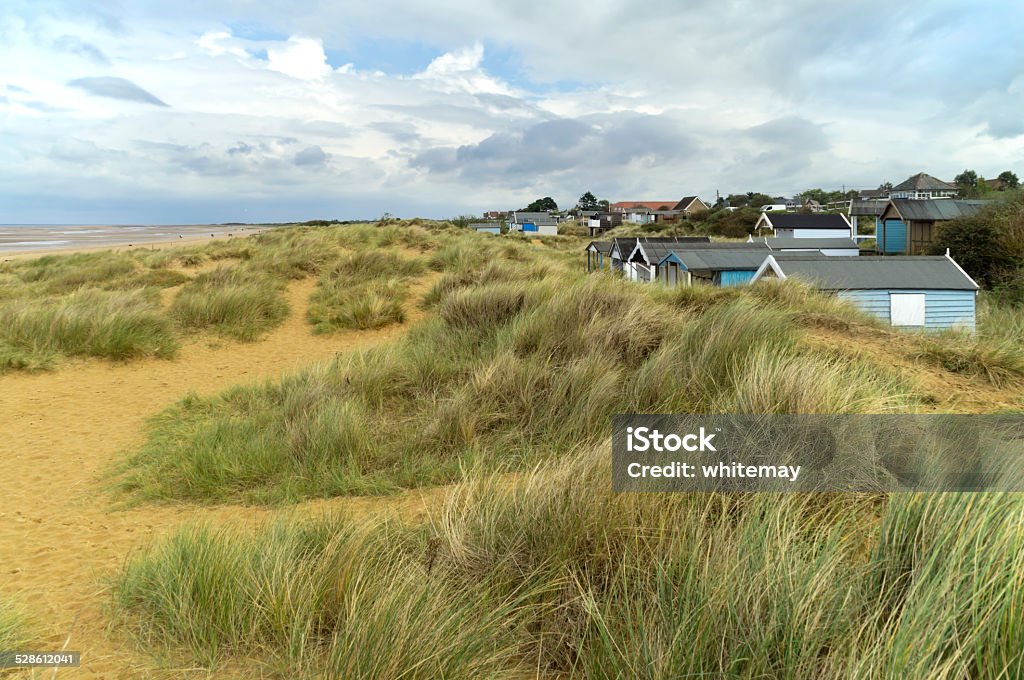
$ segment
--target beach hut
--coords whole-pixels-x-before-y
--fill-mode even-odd
[[[585,249],[587,256],[587,272],[598,271],[603,270],[604,266],[605,258],[612,245],[611,241],[591,241]]]
[[[827,256],[857,256],[861,253],[855,241],[850,237],[836,238],[799,238],[784,236],[779,237],[758,239],[763,241],[772,251],[787,252],[819,252]],[[756,240],[751,237],[751,241]]]
[[[501,225],[494,223],[472,223],[468,227],[478,233],[485,233],[499,235],[501,232]]]
[[[657,279],[657,264],[672,248],[680,248],[688,244],[711,244],[710,238],[706,236],[692,236],[688,237],[664,237],[638,238],[632,239],[634,243],[628,251],[622,250],[626,255],[623,260],[624,271],[631,280],[649,282]]]
[[[891,199],[884,207],[879,217],[876,238],[877,248],[880,253],[887,254],[912,255],[924,253],[934,240],[937,226],[946,221],[973,215],[991,201],[983,200],[962,200],[943,198],[945,199]]]
[[[746,243],[724,243],[692,244],[660,249],[664,254],[659,258],[656,269],[656,279],[667,286],[702,284],[726,287],[742,285],[750,281],[761,263],[770,251],[762,241]]]
[[[933,330],[961,328],[974,332],[976,325],[976,299],[979,286],[948,254],[941,256],[908,256],[830,257],[815,253],[788,253],[774,252],[767,256],[753,277],[752,283],[768,278],[797,279],[849,301],[868,313],[895,327],[918,328]]]

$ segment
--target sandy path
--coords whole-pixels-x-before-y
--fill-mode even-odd
[[[299,281],[288,290],[293,312],[284,324],[258,343],[244,344],[205,338],[188,341],[174,361],[149,360],[118,364],[95,360],[68,361],[51,373],[0,376],[0,501],[0,594],[16,596],[52,633],[43,647],[58,650],[70,634],[67,648],[83,652],[82,668],[60,670],[58,677],[136,678],[177,676],[153,670],[152,660],[136,651],[125,635],[104,629],[108,624],[102,608],[110,599],[98,581],[112,573],[135,547],[189,519],[260,520],[269,511],[252,507],[142,506],[126,510],[111,511],[111,498],[101,492],[101,476],[124,450],[142,442],[144,420],[190,391],[207,394],[240,382],[268,378],[348,350],[380,342],[403,333],[404,327],[314,337],[303,317],[314,281]],[[410,510],[423,507],[423,498],[418,492],[386,499],[341,499],[305,504],[311,510],[345,506],[357,512],[394,507]],[[409,307],[411,321],[421,313]],[[50,671],[37,677],[52,677]]]

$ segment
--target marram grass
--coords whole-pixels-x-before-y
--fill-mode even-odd
[[[231,529],[185,528],[127,563],[115,588],[118,612],[148,643],[184,650],[206,665],[244,656],[280,677],[577,677],[763,677],[1016,678],[1024,671],[1024,501],[1013,494],[909,494],[886,497],[833,494],[612,494],[608,451],[602,446],[516,476],[477,476],[449,493],[441,509],[421,526],[384,521],[359,525],[341,519],[299,520],[289,515],[252,535]]]

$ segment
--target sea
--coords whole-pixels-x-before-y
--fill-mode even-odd
[[[230,235],[247,235],[266,228],[260,225],[76,225],[69,224],[57,225],[14,225],[0,224],[0,254],[29,253],[93,248],[136,246],[166,242],[180,239],[193,241],[206,237],[224,237]]]

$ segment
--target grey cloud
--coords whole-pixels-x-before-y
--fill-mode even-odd
[[[370,128],[382,133],[388,135],[400,143],[411,143],[419,139],[419,134],[415,125],[408,122],[377,121],[369,124]]]
[[[463,176],[495,181],[520,179],[568,172],[573,173],[599,174],[613,171],[631,161],[643,158],[656,165],[675,161],[693,154],[698,146],[679,128],[676,121],[664,117],[632,114],[611,114],[590,119],[560,119],[536,123],[521,130],[494,133],[477,144],[431,149],[418,154],[410,161],[413,167],[439,174],[456,172]]]
[[[302,167],[317,167],[325,165],[329,157],[327,153],[318,145],[314,145],[305,148],[294,155],[293,162],[294,165]]]
[[[762,145],[777,148],[807,153],[826,150],[829,146],[828,139],[820,125],[799,116],[786,116],[749,128],[745,132],[746,136]]]
[[[103,76],[79,78],[71,81],[67,85],[82,89],[94,95],[104,97],[153,105],[167,108],[167,104],[146,90],[129,80],[117,77]]]
[[[109,64],[111,59],[100,49],[76,36],[66,35],[57,39],[54,44],[57,48],[69,53],[76,54],[83,57],[102,64]]]

